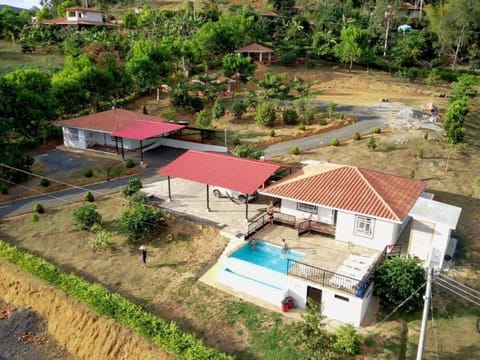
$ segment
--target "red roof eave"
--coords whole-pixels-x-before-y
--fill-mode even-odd
[[[127,125],[111,133],[112,136],[130,139],[139,140],[143,140],[157,136],[163,134],[182,129],[185,126],[181,125],[168,123],[142,120],[133,120]]]
[[[210,153],[190,150],[185,153],[164,167],[157,171],[158,174],[181,178],[201,183],[225,188],[247,194],[252,194],[260,187],[261,187],[270,176],[282,166],[264,161],[248,159],[236,157],[230,155],[215,153]]]

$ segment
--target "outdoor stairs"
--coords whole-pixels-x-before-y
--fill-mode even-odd
[[[480,307],[480,291],[476,290],[465,285],[446,275],[439,273],[434,276],[434,284],[454,294],[475,305]]]

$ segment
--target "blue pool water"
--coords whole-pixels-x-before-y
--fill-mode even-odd
[[[252,248],[249,242],[230,255],[230,257],[235,258],[255,264],[285,274],[287,271],[287,260],[288,258],[299,261],[306,255],[300,252],[289,249],[284,253],[280,247],[261,241],[256,241],[256,246]]]

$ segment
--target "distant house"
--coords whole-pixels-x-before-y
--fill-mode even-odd
[[[421,12],[422,10],[419,6],[406,2],[405,2],[399,6],[398,14],[400,17],[413,18],[420,17]]]
[[[74,26],[81,27],[104,26],[114,26],[113,24],[105,22],[103,20],[102,12],[98,10],[80,7],[72,7],[64,9],[66,12],[65,17],[52,19],[48,19],[41,22],[41,24],[51,25]]]
[[[235,50],[235,53],[237,53],[240,55],[244,55],[249,56],[258,54],[258,61],[262,63],[267,61],[270,62],[271,60],[272,55],[274,54],[274,50],[256,43],[253,43],[239,49]],[[267,60],[265,59],[265,55],[267,56]]]

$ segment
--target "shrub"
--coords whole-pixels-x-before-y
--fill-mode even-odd
[[[141,191],[138,191],[134,193],[128,198],[131,204],[146,204],[147,202],[147,195],[145,192]]]
[[[168,109],[163,110],[162,115],[165,119],[172,120],[176,120],[177,118],[177,114],[175,110],[170,108],[166,108]]]
[[[327,122],[325,118],[321,118],[323,119],[320,119],[319,124],[323,126],[328,124],[327,123]]]
[[[424,155],[424,151],[423,147],[420,147],[418,150],[418,154],[417,154],[420,159],[423,159]]]
[[[304,123],[303,122],[299,124],[298,129],[302,131],[305,131],[306,128]]]
[[[276,114],[275,107],[272,103],[268,102],[263,102],[258,105],[256,109],[255,122],[260,125],[266,126],[267,127],[271,127],[274,125],[276,118]]]
[[[418,264],[416,260],[397,256],[386,260],[378,266],[375,272],[375,282],[376,284],[375,291],[380,300],[383,305],[398,305],[402,303],[408,298],[413,295],[400,309],[401,311],[410,312],[417,310],[423,302],[422,296],[423,294],[420,290],[421,285],[425,282],[425,270]]]
[[[294,146],[290,151],[290,154],[294,155],[298,155],[300,154],[300,150],[298,146]]]
[[[377,147],[376,141],[374,137],[370,137],[369,141],[367,145],[368,149],[373,150],[375,150]]]
[[[133,159],[131,158],[127,158],[125,162],[126,169],[127,168],[133,168],[135,165],[135,163]]]
[[[143,187],[143,185],[140,179],[135,177],[135,178],[130,179],[128,183],[122,190],[123,195],[126,197],[128,197],[132,195],[138,191]]]
[[[234,116],[238,119],[240,119],[247,110],[247,107],[245,103],[243,102],[235,102],[232,107],[232,109]]]
[[[251,144],[246,144],[242,145],[237,145],[232,151],[232,155],[245,158],[258,159],[265,154],[263,151],[256,150],[255,145]]]
[[[480,186],[480,176],[477,176],[476,178],[475,176],[474,183],[476,186]]]
[[[309,125],[313,124],[314,120],[314,112],[311,110],[306,110],[304,116],[304,123],[308,125]]]
[[[32,222],[34,222],[35,223],[39,221],[40,217],[38,213],[37,212],[33,212],[35,213],[32,213]]]
[[[88,191],[86,192],[85,192],[83,196],[83,200],[87,202],[94,202],[95,199],[93,194],[89,191]]]
[[[93,176],[93,170],[91,169],[85,169],[83,172],[84,177],[89,178]]]
[[[96,224],[101,224],[102,217],[96,210],[96,206],[93,204],[88,204],[76,209],[73,213],[73,221],[76,226],[83,230],[90,230]]]
[[[409,172],[409,176],[412,180],[413,178],[414,180],[416,173],[415,169],[411,169],[410,174]]]
[[[352,135],[352,139],[355,141],[357,141],[361,139],[361,136],[359,132],[356,132]]]
[[[7,186],[2,183],[0,183],[0,194],[5,195],[9,194],[8,193],[8,189]]]
[[[286,125],[293,125],[297,124],[298,119],[298,115],[296,111],[293,109],[286,109],[283,113],[283,123]]]
[[[270,129],[269,134],[270,137],[275,137],[276,133],[275,135],[275,130],[274,129]]]
[[[381,132],[381,128],[380,127],[376,127],[372,129],[373,133],[378,134],[382,133]]]
[[[313,60],[309,60],[306,62],[306,66],[308,69],[312,69],[316,67],[316,62]]]
[[[338,353],[342,355],[357,355],[360,351],[360,347],[362,340],[361,336],[357,332],[355,328],[351,325],[344,325],[339,328],[335,334],[335,339],[333,345],[334,350]]]
[[[132,209],[122,213],[118,221],[119,225],[119,232],[127,236],[129,241],[136,241],[143,238],[151,232],[161,226],[163,222],[163,213],[145,204],[134,204]]]
[[[197,339],[191,335],[183,332],[172,322],[168,322],[148,312],[142,307],[111,291],[97,283],[92,284],[73,274],[68,274],[41,258],[25,252],[0,240],[0,257],[14,264],[33,275],[60,289],[77,300],[93,309],[100,315],[104,315],[116,320],[122,324],[129,327],[138,334],[147,338],[157,345],[168,351],[177,354],[179,359],[218,360],[232,360],[230,356],[220,353],[216,350],[205,346],[202,341]]]
[[[340,144],[340,142],[338,138],[333,138],[331,141],[331,145],[334,146],[339,146]]]
[[[213,116],[216,120],[217,119],[221,117],[224,116],[225,112],[225,109],[220,98],[217,98],[212,109]]]
[[[40,214],[42,214],[46,211],[45,210],[42,204],[38,203],[35,203],[34,207],[33,208],[33,212]]]
[[[50,181],[48,179],[44,178],[43,177],[40,181],[40,185],[44,187],[48,187],[50,185]]]
[[[142,112],[147,115],[148,114],[148,110],[146,105],[144,103],[143,107]]]
[[[427,130],[425,130],[423,136],[424,140],[428,140],[429,136],[429,131]]]
[[[297,53],[294,51],[288,51],[282,55],[280,61],[282,65],[291,65],[295,63],[297,57]]]
[[[234,137],[232,143],[235,146],[241,145],[241,140],[239,136],[238,135]]]
[[[111,247],[112,243],[111,238],[112,238],[112,234],[106,230],[104,229],[99,229],[95,231],[95,233],[90,236],[89,235],[88,242],[89,246],[96,252],[100,252],[105,250],[110,247]]]
[[[196,126],[200,128],[211,129],[212,127],[212,118],[210,113],[206,110],[202,110],[196,114]]]

